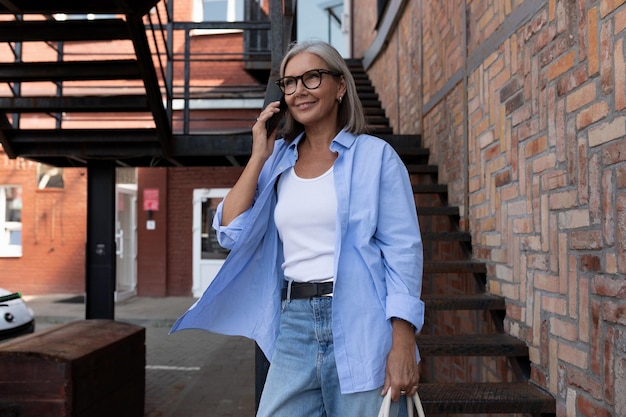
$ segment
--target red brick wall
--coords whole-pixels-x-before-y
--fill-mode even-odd
[[[168,230],[167,223],[169,214],[167,201],[169,190],[167,186],[168,168],[139,168],[137,178],[138,182],[137,201],[137,295],[156,297],[167,295],[167,236]],[[144,210],[144,193],[146,189],[158,190],[159,204],[159,210],[148,212]],[[149,220],[154,221],[154,230],[149,230],[146,224]]]
[[[242,168],[219,168],[172,168],[168,169],[167,187],[169,191],[167,199],[167,209],[169,213],[167,225],[167,295],[174,296],[191,296],[192,284],[192,260],[193,190],[205,188],[228,188],[232,187],[241,173]]]
[[[21,159],[9,160],[0,151],[0,185],[21,185],[23,193],[22,224],[22,256],[14,258],[0,258],[0,285],[12,291],[20,291],[25,294],[58,293],[84,293],[86,202],[86,169],[65,169],[63,174],[64,188],[37,190],[37,174],[36,163]]]
[[[0,286],[27,294],[63,293],[75,294],[84,293],[85,267],[84,247],[86,236],[86,169],[64,169],[65,189],[36,190],[36,164],[22,159],[12,160],[2,158],[4,164],[0,170],[0,185],[21,185],[23,190],[22,232],[23,256],[15,258],[0,258]],[[241,168],[219,168],[141,168],[138,173],[137,218],[137,292],[139,296],[191,296],[192,278],[192,210],[193,190],[199,188],[230,188],[241,173]],[[159,210],[152,212],[150,218],[143,208],[143,191],[148,188],[159,189]],[[146,224],[149,219],[155,221],[156,228],[148,231]]]
[[[626,289],[626,4],[624,0],[587,1],[457,0],[449,2],[408,1],[384,49],[369,70],[396,133],[420,133],[431,152],[431,162],[439,165],[442,182],[449,185],[451,203],[461,205],[464,225],[473,235],[474,257],[487,262],[490,290],[507,298],[506,331],[528,342],[535,381],[547,387],[559,400],[559,416],[626,415],[626,326],[624,296]],[[372,39],[372,23],[356,17],[353,32],[363,56]],[[371,8],[375,0],[364,0],[354,14]],[[522,13],[526,19],[515,20]]]
[[[353,29],[353,50],[354,56],[358,57],[363,56],[369,46],[375,38],[376,34],[375,28],[377,16],[377,5],[375,0],[358,0],[358,7],[355,7],[355,0],[352,0],[352,7],[351,14]]]

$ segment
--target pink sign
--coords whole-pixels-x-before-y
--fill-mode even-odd
[[[144,211],[159,211],[159,189],[144,189],[143,198],[143,205]]]

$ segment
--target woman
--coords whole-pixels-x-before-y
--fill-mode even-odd
[[[413,195],[407,172],[396,152],[383,140],[365,134],[365,120],[353,79],[342,57],[333,47],[320,41],[292,45],[282,62],[278,84],[285,95],[287,109],[283,140],[275,140],[278,131],[266,132],[266,121],[279,110],[279,102],[270,103],[260,114],[254,127],[252,155],[240,178],[218,208],[214,221],[220,243],[232,251],[215,279],[199,301],[171,329],[200,328],[220,333],[242,335],[255,339],[271,363],[259,407],[257,417],[376,416],[384,394],[391,389],[395,415],[406,411],[404,395],[412,395],[417,389],[419,374],[415,333],[422,328],[424,307],[421,300],[422,248]]]

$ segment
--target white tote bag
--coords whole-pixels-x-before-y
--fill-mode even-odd
[[[420,398],[417,392],[412,396],[407,396],[408,417],[414,417],[414,408],[417,409],[418,417],[425,417]],[[384,398],[379,412],[378,417],[389,417],[391,404],[391,390],[388,391]]]

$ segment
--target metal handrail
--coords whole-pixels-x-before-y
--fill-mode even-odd
[[[206,97],[225,96],[236,95],[245,96],[253,93],[255,89],[253,85],[223,86],[202,85],[197,83],[191,84],[192,65],[213,62],[230,62],[237,61],[246,62],[253,58],[261,59],[265,56],[269,56],[270,50],[244,51],[235,53],[213,52],[192,52],[190,46],[194,31],[208,29],[232,29],[246,31],[271,31],[270,22],[242,21],[238,22],[175,22],[172,26],[172,32],[181,32],[184,39],[184,47],[182,51],[174,53],[172,57],[172,64],[182,64],[183,73],[182,82],[172,79],[173,96],[183,101],[183,107],[180,113],[182,117],[182,134],[190,134],[190,126],[194,119],[191,114],[191,100]]]
[[[157,37],[157,32],[154,24],[152,20],[152,16],[150,14],[148,20],[149,22],[150,32],[152,35],[153,44],[156,50],[156,55],[158,59],[160,73],[163,80],[167,79],[166,78],[166,71],[162,59],[162,55]],[[162,24],[160,15],[159,8],[157,8],[158,26],[159,32],[161,35],[161,39],[165,48],[164,54],[167,60],[172,60],[172,55],[171,51],[168,47],[167,38],[163,29],[163,24]],[[165,89],[166,93],[169,98],[170,89]]]
[[[244,96],[254,96],[263,97],[263,88],[258,89],[251,85],[228,86],[228,88],[194,84],[190,84],[190,63],[241,61],[253,65],[250,69],[267,68],[264,63],[271,63],[270,79],[277,76],[280,61],[289,43],[293,38],[295,19],[295,0],[270,0],[268,13],[261,11],[258,1],[250,0],[246,7],[255,8],[249,17],[253,19],[235,22],[173,22],[173,0],[160,0],[151,12],[142,17],[148,40],[149,53],[152,57],[156,71],[158,87],[162,96],[170,126],[174,125],[177,112],[174,108],[176,98],[184,101],[182,114],[185,134],[189,132],[189,112],[190,100],[201,98],[229,97],[237,93],[238,87]],[[250,40],[251,47],[245,46],[240,53],[228,53],[193,52],[189,46],[194,31],[206,29],[241,30],[244,34],[244,40]],[[78,52],[64,48],[64,42],[47,42],[48,46],[56,51],[57,60],[62,61]],[[181,33],[185,40],[184,51],[174,51],[174,40]],[[16,62],[21,62],[21,42],[10,45]],[[11,93],[15,98],[21,95],[20,82],[10,84]],[[174,75],[175,65],[182,65],[185,69],[185,77],[181,80]],[[65,83],[59,80],[55,96],[64,96]],[[57,122],[57,128],[61,128],[65,117],[60,114],[50,114]],[[11,119],[14,128],[19,128],[21,113],[15,113]],[[130,84],[125,87],[127,91],[142,89],[141,85]],[[115,84],[103,84],[98,87],[104,90],[118,88]],[[72,85],[73,90],[86,89],[90,86]],[[266,91],[274,87],[273,79],[267,84]],[[127,20],[134,21],[139,16],[127,16]],[[125,54],[125,50],[115,51],[116,56]],[[88,51],[91,56],[99,55],[98,51]],[[22,17],[15,14],[14,19],[18,20]],[[103,57],[113,52],[104,52]],[[268,43],[259,39],[269,39]]]

